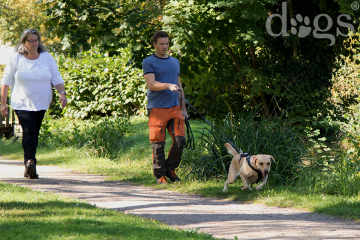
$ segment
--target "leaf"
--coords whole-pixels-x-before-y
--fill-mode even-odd
[[[176,19],[172,17],[168,16],[164,16],[162,20],[162,21],[164,24],[168,24],[173,23]]]
[[[217,7],[221,8],[222,7],[226,7],[227,6],[226,2],[219,2],[217,5]]]

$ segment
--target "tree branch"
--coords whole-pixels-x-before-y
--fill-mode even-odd
[[[292,0],[288,0],[287,2],[287,6],[289,11],[290,17],[292,20],[294,17],[294,15],[292,5]],[[297,57],[298,54],[297,47],[296,45],[293,50],[293,56],[296,57]],[[291,26],[295,27],[294,25]]]

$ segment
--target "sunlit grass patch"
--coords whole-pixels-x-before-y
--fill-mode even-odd
[[[101,209],[89,204],[55,194],[34,191],[24,188],[8,184],[0,183],[0,226],[0,233],[1,239],[13,239],[17,240],[30,239],[157,239],[161,236],[162,239],[213,239],[211,236],[194,232],[178,230],[157,221],[147,219],[110,210]]]

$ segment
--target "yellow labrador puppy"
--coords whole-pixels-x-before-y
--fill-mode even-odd
[[[230,165],[228,175],[228,179],[226,180],[223,192],[226,192],[228,189],[228,185],[233,183],[239,175],[243,183],[242,190],[248,189],[252,190],[250,185],[258,182],[262,179],[262,183],[257,186],[255,190],[260,190],[266,184],[269,172],[270,172],[271,160],[276,163],[273,156],[269,155],[263,155],[243,156],[238,153],[229,143],[225,143],[225,146],[230,154],[234,156]]]

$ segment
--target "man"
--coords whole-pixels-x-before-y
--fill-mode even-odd
[[[153,151],[152,157],[153,159],[153,170],[159,184],[167,183],[165,176],[169,178],[172,182],[180,181],[174,170],[179,166],[185,142],[185,120],[188,116],[185,106],[184,95],[180,79],[180,65],[178,60],[167,55],[169,47],[169,35],[163,31],[156,31],[153,37],[153,45],[155,49],[155,53],[143,60],[143,74],[148,87],[147,95],[148,99],[147,107],[149,115],[149,136]],[[167,129],[172,138],[173,142],[167,159],[165,159],[164,147],[165,145],[165,127]],[[182,100],[179,95],[179,90],[182,97]]]

